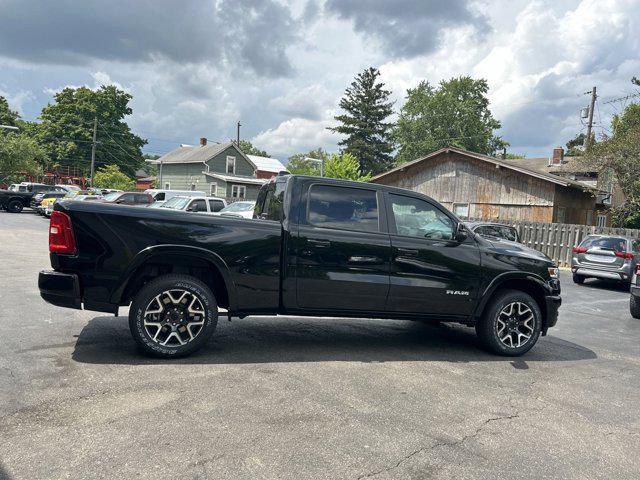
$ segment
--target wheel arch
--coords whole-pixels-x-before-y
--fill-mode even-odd
[[[495,278],[487,287],[483,292],[481,299],[476,309],[474,316],[476,319],[482,316],[493,298],[502,291],[507,290],[518,290],[526,293],[532,296],[538,305],[542,314],[542,331],[545,333],[548,327],[547,320],[548,315],[545,296],[550,294],[551,292],[545,281],[540,277],[534,274],[528,273],[524,274],[520,272],[507,272]]]
[[[112,295],[111,301],[116,304],[128,303],[134,295],[138,291],[149,281],[159,275],[171,273],[179,273],[191,275],[204,281],[213,291],[219,306],[227,308],[231,311],[235,310],[236,304],[235,286],[230,276],[229,268],[222,258],[213,252],[202,248],[196,247],[173,245],[157,245],[145,249],[138,253],[122,276],[118,287]]]

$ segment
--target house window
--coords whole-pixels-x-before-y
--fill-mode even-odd
[[[453,211],[456,216],[460,218],[467,219],[469,216],[469,204],[465,203],[455,203],[453,206]]]
[[[597,217],[597,226],[600,227],[605,227],[606,225],[607,220],[607,216],[605,215],[598,214]]]
[[[165,182],[164,187],[165,190],[170,190],[171,187],[170,182]]]
[[[563,207],[558,207],[557,212],[557,218],[556,223],[564,223],[565,221],[565,208]]]
[[[232,185],[232,193],[231,197],[234,198],[246,198],[246,188],[245,186],[237,185]]]
[[[196,185],[195,183],[191,183],[190,191],[191,189],[191,191],[195,191],[196,189]]]
[[[210,195],[213,196],[217,196],[217,184],[216,182],[212,182],[211,184],[210,182]]]
[[[592,225],[593,223],[593,211],[589,210],[587,210],[586,215],[586,225]]]
[[[236,158],[235,156],[227,156],[226,159],[226,173],[231,174],[235,174],[235,170]]]

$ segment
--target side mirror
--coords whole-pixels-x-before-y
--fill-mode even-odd
[[[466,228],[463,223],[462,224],[461,222],[457,224],[455,233],[454,238],[455,240],[459,242],[463,242],[468,236],[468,232]]]

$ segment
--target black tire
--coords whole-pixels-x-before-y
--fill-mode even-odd
[[[574,283],[579,284],[583,284],[585,280],[585,277],[581,275],[573,274],[572,278]]]
[[[7,204],[6,208],[8,212],[13,213],[18,213],[22,212],[24,206],[20,200],[12,200]]]
[[[129,324],[132,335],[138,346],[144,353],[155,357],[166,358],[174,358],[183,357],[192,353],[205,345],[214,332],[217,325],[218,315],[216,298],[206,284],[195,278],[187,275],[168,274],[159,277],[146,285],[138,292],[131,306],[129,316]],[[157,318],[150,315],[149,320],[158,320],[157,324],[164,324],[163,327],[150,331],[151,326],[145,327],[145,312],[156,309],[156,304],[162,310],[168,305],[174,310],[178,309],[182,311],[182,318],[187,313],[183,311],[186,305],[170,303],[162,306],[158,303],[152,304],[159,297],[169,291],[174,292],[182,291],[188,292],[189,298],[197,298],[203,310],[203,323],[190,340],[186,336],[192,329],[186,330],[187,323],[176,323],[175,317],[170,317],[170,309],[157,314]],[[173,335],[171,344],[161,345],[161,340]],[[175,345],[175,338],[179,342],[187,338],[187,342],[182,345]],[[154,340],[152,334],[159,338]],[[181,328],[185,329],[180,333]]]
[[[630,298],[630,313],[632,317],[636,319],[640,319],[640,301],[637,296],[631,295]]]
[[[493,353],[504,356],[518,356],[522,355],[531,349],[537,341],[541,333],[542,323],[542,316],[541,311],[536,301],[529,294],[516,290],[506,290],[498,293],[490,300],[481,318],[476,325],[476,333],[484,348]],[[529,309],[533,316],[532,321],[527,322],[531,325],[526,330],[530,334],[528,339],[518,346],[510,346],[501,340],[498,334],[498,317],[504,308],[506,308],[511,304],[523,304]]]

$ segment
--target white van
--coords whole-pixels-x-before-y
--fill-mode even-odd
[[[195,196],[203,197],[207,195],[201,191],[180,191],[176,190],[154,189],[148,189],[143,192],[152,196],[154,201],[153,205],[157,207],[166,201],[173,197],[178,196],[186,196],[190,197]]]

